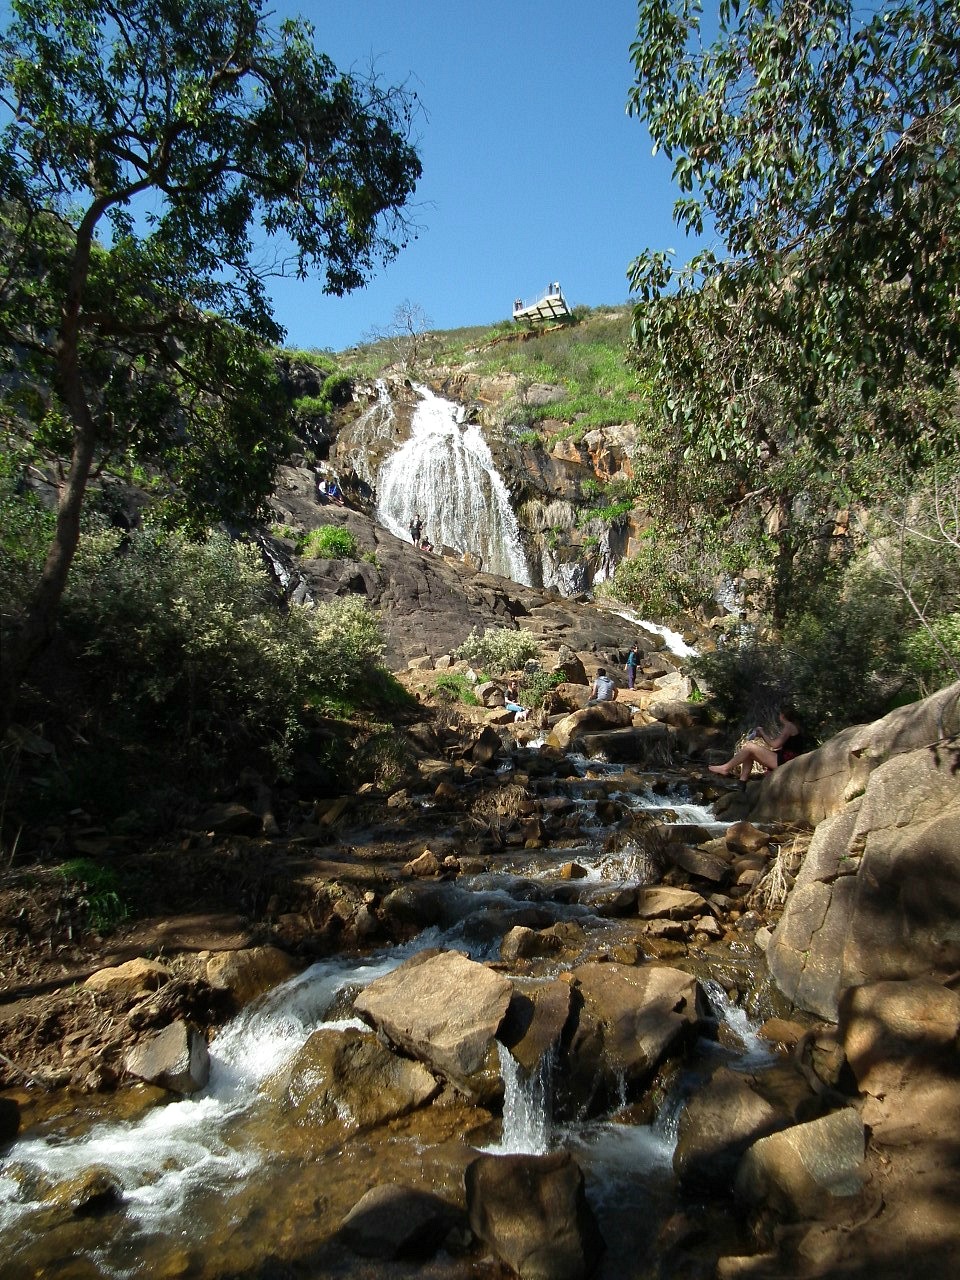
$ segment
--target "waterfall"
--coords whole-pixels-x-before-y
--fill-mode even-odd
[[[531,579],[522,546],[518,524],[504,481],[495,468],[492,455],[478,426],[463,424],[464,408],[421,386],[416,387],[420,400],[413,414],[411,437],[382,463],[376,482],[378,519],[391,533],[409,540],[409,527],[414,515],[420,515],[425,535],[438,552],[447,547],[462,555],[471,554],[483,570],[530,586]]]
[[[348,450],[349,461],[358,477],[374,491],[377,481],[369,460],[377,455],[374,446],[386,443],[392,446],[396,427],[396,417],[392,399],[386,382],[378,378],[373,385],[377,397],[360,415],[348,430],[342,433],[344,440],[356,441],[358,447],[353,447]]]
[[[552,1050],[543,1056],[534,1071],[527,1073],[503,1044],[497,1041],[499,1060],[505,1090],[501,1139],[495,1150],[499,1154],[524,1154],[541,1155],[548,1153],[551,1123],[551,1080],[554,1057]]]

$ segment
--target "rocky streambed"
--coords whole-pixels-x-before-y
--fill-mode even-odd
[[[716,820],[713,784],[696,770],[639,770],[533,744],[497,751],[481,733],[458,761],[421,759],[417,783],[395,793],[383,809],[319,805],[282,839],[229,833],[241,815],[226,810],[195,839],[205,856],[248,868],[251,844],[265,861],[283,855],[287,872],[257,884],[266,926],[223,949],[176,947],[92,973],[81,991],[109,1024],[85,1049],[125,1085],[108,1095],[63,1058],[58,1068],[89,1090],[48,1093],[24,1083],[2,1095],[8,1141],[0,1165],[0,1240],[6,1277],[225,1276],[629,1277],[827,1274],[839,1257],[850,1270],[850,1233],[882,1215],[885,1152],[871,1147],[838,1027],[794,1014],[768,981],[760,945],[799,866],[807,835],[778,825]],[[873,1012],[867,1007],[846,1024],[848,1040]],[[36,1080],[58,1079],[49,1053]]]

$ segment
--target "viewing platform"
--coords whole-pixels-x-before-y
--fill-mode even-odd
[[[514,322],[525,321],[534,322],[561,319],[572,314],[563,295],[559,282],[552,282],[535,300],[528,302],[518,299],[514,302],[512,316]]]

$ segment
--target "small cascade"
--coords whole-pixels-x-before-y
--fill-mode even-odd
[[[497,1154],[546,1154],[549,1149],[551,1125],[551,1086],[554,1055],[552,1051],[544,1055],[533,1072],[527,1073],[503,1044],[498,1042],[500,1066],[505,1089],[501,1139],[495,1150]]]
[[[726,1024],[742,1048],[735,1065],[737,1070],[750,1071],[769,1063],[775,1055],[771,1046],[758,1036],[758,1023],[751,1019],[744,1009],[730,1001],[724,988],[716,979],[710,978],[701,983],[712,1010],[718,1021]]]
[[[376,398],[341,435],[343,443],[347,448],[346,459],[359,478],[372,490],[376,489],[377,481],[376,470],[377,460],[383,456],[384,448],[392,449],[395,443],[396,423],[396,414],[388,386],[384,380],[378,378],[374,384]]]
[[[478,426],[463,424],[464,408],[418,385],[420,401],[414,412],[411,437],[382,463],[376,481],[378,519],[392,534],[410,540],[409,527],[415,515],[421,517],[424,535],[438,552],[446,546],[463,556],[471,555],[482,570],[528,585],[532,583],[521,541],[519,527],[505,484],[495,468],[490,450]]]

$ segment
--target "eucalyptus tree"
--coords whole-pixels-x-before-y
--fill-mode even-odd
[[[669,157],[681,194],[673,211],[681,229],[714,233],[718,242],[678,268],[672,251],[647,250],[631,265],[631,282],[640,299],[635,315],[635,335],[655,359],[664,413],[675,427],[714,456],[769,448],[763,436],[764,406],[774,397],[792,434],[802,434],[826,456],[891,442],[909,449],[957,446],[956,418],[932,418],[921,410],[924,391],[946,386],[960,354],[960,9],[955,0],[881,0],[866,7],[849,0],[721,0],[708,36],[699,0],[640,0],[637,38],[630,51],[636,74],[628,108],[645,120],[655,145]],[[869,412],[839,422],[834,411],[838,387],[841,398],[856,395]]]
[[[79,535],[81,511],[91,472],[107,449],[148,457],[162,453],[181,496],[191,499],[196,515],[262,500],[284,427],[260,360],[259,344],[281,339],[266,292],[270,274],[322,272],[326,291],[338,295],[364,284],[378,264],[397,254],[413,230],[406,210],[421,171],[412,135],[417,108],[415,94],[337,70],[302,19],[272,27],[263,0],[11,0],[12,22],[0,39],[0,99],[7,118],[0,140],[0,205],[3,266],[0,275],[0,330],[17,385],[30,377],[38,416],[69,454],[52,545],[31,602],[6,638],[2,691],[5,710],[28,663],[50,636]]]

